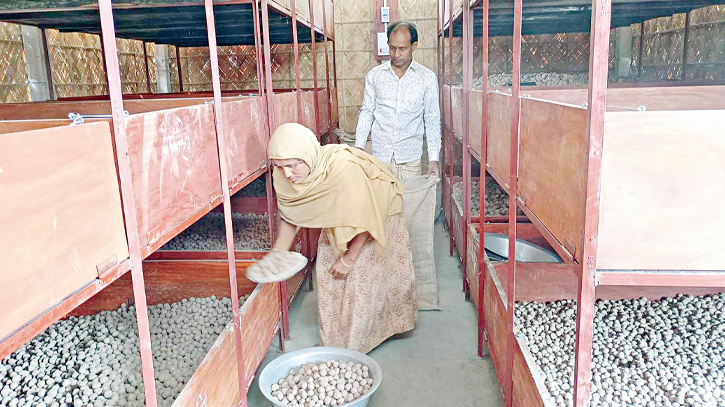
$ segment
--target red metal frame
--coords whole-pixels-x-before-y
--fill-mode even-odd
[[[479,3],[483,9],[482,68],[483,81],[481,123],[481,164],[509,194],[509,211],[507,228],[510,236],[509,247],[510,258],[515,258],[515,238],[517,231],[516,207],[520,207],[544,237],[577,273],[579,278],[577,294],[577,322],[574,407],[583,407],[589,404],[592,353],[593,316],[596,286],[701,287],[725,287],[725,274],[700,271],[597,270],[597,242],[599,219],[600,182],[608,68],[608,58],[611,17],[611,0],[593,0],[589,81],[586,177],[586,196],[582,203],[585,207],[583,219],[584,231],[583,264],[579,264],[562,244],[551,234],[518,196],[517,189],[519,151],[521,51],[522,0],[514,0],[514,38],[512,92],[510,183],[508,187],[501,181],[501,177],[486,166],[487,157],[488,23],[489,2],[484,0]],[[513,357],[518,348],[513,325],[516,263],[511,261],[501,267],[508,267],[505,286],[507,299],[506,322],[506,350],[502,360],[502,383],[506,405],[514,406],[513,379]],[[467,123],[470,70],[472,72],[469,49],[471,20],[467,4],[463,6],[464,47],[463,121]],[[483,355],[486,322],[485,307],[478,306],[479,355]],[[469,218],[468,187],[465,182],[471,157],[464,152],[464,209],[467,222]],[[446,12],[453,22],[452,6],[440,9],[439,41],[446,37],[442,20]],[[453,146],[456,136],[450,128],[451,146],[445,140],[451,172],[450,177],[453,183]],[[443,44],[441,55],[441,77],[446,78],[446,48]],[[484,283],[485,272],[479,275],[479,305],[483,304]],[[486,267],[482,241],[477,254],[480,270]],[[469,147],[470,135],[466,126],[459,140],[465,148]],[[485,204],[485,183],[481,183],[480,199],[482,209]],[[483,223],[493,220],[483,212],[479,219]],[[638,57],[640,74],[642,70],[641,52]],[[448,55],[449,67],[453,66],[452,55]],[[451,84],[454,72],[448,72]],[[640,38],[640,51],[642,47],[643,34]],[[450,44],[452,49],[452,36],[449,31]]]
[[[642,66],[643,48],[643,44],[645,29],[645,25],[643,21],[640,25],[640,38],[639,43],[638,64],[638,72],[637,76],[640,77],[642,73]]]
[[[336,59],[336,51],[335,42],[333,39],[332,43],[333,51],[332,49],[333,59],[333,76],[334,86],[337,90],[338,86],[337,80]],[[334,15],[333,17],[333,22],[334,20]]]
[[[520,208],[532,222],[537,225],[537,227],[547,241],[561,258],[568,264],[573,264],[577,263],[572,253],[560,242],[557,239],[545,225],[541,221],[535,213],[519,198],[516,198]],[[500,184],[503,185],[502,181],[501,179]]]
[[[46,30],[41,28],[42,40],[43,47],[45,52],[44,62],[46,66],[46,72],[49,90],[49,99],[54,101],[56,97],[53,82],[53,76],[51,58],[50,50],[47,39],[47,35]]]
[[[506,296],[507,294],[506,323],[507,331],[506,340],[507,348],[505,361],[505,379],[504,388],[505,406],[513,407],[513,379],[514,357],[516,342],[514,331],[515,281],[516,260],[516,250],[517,222],[516,218],[517,206],[517,189],[519,150],[520,120],[520,97],[522,24],[522,0],[514,0],[513,52],[511,133],[509,203],[509,241],[508,250],[509,256]]]
[[[130,161],[128,157],[128,142],[124,115],[122,86],[117,53],[113,16],[112,0],[99,0],[104,65],[107,73],[106,82],[113,115],[114,139],[122,201],[130,259],[122,262],[101,278],[82,288],[57,306],[27,324],[17,332],[21,334],[1,343],[0,353],[6,350],[19,339],[31,329],[37,333],[130,270],[136,309],[146,406],[153,407],[157,405],[147,304],[142,267],[142,254],[139,242],[136,208],[134,203]],[[239,405],[245,406],[248,387],[245,377],[241,336],[241,320],[237,288],[237,279],[232,229],[230,189],[228,179],[225,139],[220,78],[213,6],[215,0],[204,0],[212,75],[216,133],[223,196],[212,201],[212,205],[223,203],[231,295],[240,397]],[[274,117],[269,34],[268,0],[263,0],[262,23],[264,25],[268,122],[270,132]],[[262,65],[257,2],[253,2],[255,6],[255,33],[258,68]],[[298,109],[301,110],[300,93],[299,55],[296,32],[296,14],[294,27],[297,79]],[[144,51],[147,91],[151,94],[151,81],[147,49],[144,41]],[[272,216],[271,173],[266,171],[268,191],[267,210]],[[184,91],[179,47],[176,47],[180,91]],[[329,58],[326,46],[325,53],[328,94],[330,95]],[[259,91],[264,98],[263,75],[262,70],[258,69]],[[289,332],[286,310],[287,302],[283,300],[285,317],[280,326],[287,325],[285,332]],[[55,97],[52,86],[52,73],[50,65],[48,71],[51,98]],[[286,285],[280,284],[282,299],[286,299]],[[274,237],[274,218],[270,215],[270,230]],[[239,189],[249,181],[243,181],[234,186]],[[47,52],[47,39],[43,30],[43,41]],[[329,39],[325,23],[325,43]],[[231,1],[237,3],[249,3],[249,0]],[[331,112],[331,96],[327,107]],[[315,107],[318,130],[319,117]],[[317,77],[315,72],[315,88],[317,91]],[[312,29],[313,42],[315,33]],[[280,346],[285,347],[282,340]]]
[[[705,272],[691,272],[687,273],[679,272],[663,272],[659,269],[657,272],[637,271],[613,271],[599,270],[596,272],[595,283],[598,286],[635,286],[658,287],[725,287],[725,274],[721,273]]]
[[[258,92],[260,97],[264,97],[264,80],[263,73],[262,56],[261,33],[259,26],[259,4],[256,0],[251,4],[253,4],[253,15],[254,21],[253,23],[255,39],[256,64],[258,85]],[[265,122],[265,126],[267,125]]]
[[[444,111],[444,96],[442,92],[445,81],[445,46],[444,37],[442,34],[442,24],[444,3],[439,1],[439,15],[437,27],[437,37],[438,69],[439,99],[439,110],[442,115]],[[443,181],[443,194],[442,205],[444,208],[444,213],[447,213],[447,202],[445,199],[445,195],[447,190],[445,186],[446,182],[447,147],[447,137],[444,126],[445,122],[441,116],[442,143],[441,158],[441,177]]]
[[[177,67],[179,82],[179,91],[183,93],[183,78],[182,71],[180,54],[180,50],[179,46],[175,46],[176,55],[177,63]]]
[[[144,53],[145,71],[147,90],[148,93],[152,93],[151,86],[151,82],[149,68],[148,57],[147,48],[147,44],[144,40],[142,43]]]
[[[301,90],[301,82],[299,60],[299,45],[297,25],[296,0],[291,0],[291,13],[293,22],[292,26],[293,34],[293,48],[295,64],[295,84],[297,104],[297,114],[298,122],[301,122],[303,113],[302,107]]]
[[[585,260],[580,268],[576,329],[574,383],[574,406],[583,407],[589,404],[592,352],[594,307],[595,299],[595,277],[600,205],[600,185],[605,114],[606,110],[606,92],[608,76],[608,58],[611,17],[611,0],[593,0],[590,43],[588,115],[587,136],[588,142],[585,203],[584,217],[583,254],[581,259]]]
[[[269,6],[267,0],[261,0],[262,30],[262,41],[264,48],[264,73],[267,96],[267,111],[268,119],[267,124],[269,131],[270,139],[274,130],[274,95],[272,79],[271,62],[271,50],[269,24]],[[268,217],[271,240],[274,241],[276,235],[274,213],[271,205],[274,201],[272,190],[272,185],[271,170],[266,173],[267,185],[266,191],[267,195],[269,216]],[[282,336],[287,339],[290,339],[289,317],[289,304],[285,301],[281,301]],[[287,298],[287,289],[286,284],[279,284],[280,298]]]
[[[451,21],[452,21],[452,1],[448,0],[449,24],[449,62],[450,66],[449,79],[449,117],[452,121],[453,114],[452,103],[453,66],[453,33]],[[452,186],[452,179],[454,176],[454,152],[453,131],[451,126],[448,132],[449,144],[449,172],[451,180],[451,188]],[[453,256],[454,241],[453,240],[453,226],[452,219],[449,219],[449,245],[450,256]],[[449,197],[449,207],[453,209],[453,199],[451,194]],[[463,288],[465,292],[465,278]]]
[[[467,147],[469,144],[469,127],[467,124],[469,120],[470,90],[472,86],[473,56],[473,26],[472,22],[473,12],[470,8],[467,0],[464,0],[463,25],[463,76],[462,93],[463,97],[462,106],[462,121],[464,124],[462,131],[463,157],[462,156],[463,176],[463,226],[461,247],[462,251],[461,255],[462,261],[461,267],[463,274],[463,278],[465,298],[468,300],[470,295],[469,283],[467,277],[467,264],[468,246],[467,242],[468,234],[468,225],[471,219],[471,156],[468,151]]]
[[[122,97],[121,79],[117,54],[115,32],[111,0],[98,0],[100,19],[102,29],[102,39],[104,60],[106,68],[108,87],[112,111],[114,130],[114,141],[121,188],[121,196],[129,250],[136,315],[142,366],[142,372],[146,405],[150,407],[156,407],[157,403],[147,304],[146,299],[138,230],[137,217],[133,191],[130,160],[128,153],[128,144]]]
[[[314,7],[313,0],[309,0],[310,23],[312,27],[311,30],[311,47],[313,70],[313,87],[314,91],[313,96],[314,101],[315,123],[316,127],[315,132],[318,136],[318,140],[321,136],[320,119],[318,110],[319,104],[317,73],[317,58],[316,51],[315,26]]]
[[[271,60],[271,50],[269,24],[269,8],[267,0],[261,0],[262,29],[264,52],[264,71],[267,99],[267,108],[268,120],[270,131],[273,131],[274,121],[274,96],[272,79]]]
[[[324,43],[323,41],[325,56],[325,70],[326,80],[327,98],[328,118],[328,140],[333,143],[337,143],[338,142],[332,130],[332,119],[331,100],[332,94],[330,86],[329,66],[328,45],[327,47],[328,40],[327,27],[326,10],[326,6],[323,2],[323,31]]]
[[[482,63],[482,101],[481,124],[481,155],[479,163],[481,164],[483,181],[479,182],[480,194],[480,207],[485,209],[481,211],[479,223],[485,225],[486,223],[485,204],[486,193],[485,182],[487,155],[487,128],[488,106],[487,100],[488,78],[488,64],[489,60],[488,53],[489,0],[482,0],[483,14],[481,47]],[[485,233],[481,233],[480,238],[478,258],[479,270],[478,293],[478,356],[483,358],[486,338],[485,329],[485,312],[484,301],[485,275],[484,271],[485,263]]]
[[[683,47],[682,68],[682,72],[680,80],[682,81],[686,80],[686,73],[687,61],[689,54],[689,44],[690,30],[691,12],[686,12],[686,18],[684,32]]]
[[[213,0],[205,0],[205,6],[211,68],[213,92],[214,92],[216,136],[218,151],[220,172],[223,196],[223,205],[227,252],[230,281],[232,312],[237,365],[239,392],[239,406],[247,406],[247,387],[245,381],[243,350],[241,335],[241,322],[237,282],[232,215],[228,181],[228,166],[226,160],[226,147],[222,105],[221,90],[213,4]]]
[[[258,88],[259,96],[264,98],[265,92],[263,64],[262,56],[263,52],[261,35],[262,35],[259,25],[259,3],[254,0],[253,6],[255,42]],[[275,212],[275,206],[272,189],[271,167],[270,169],[265,172],[267,210],[271,242],[275,240],[275,224],[274,220]],[[280,313],[282,322],[280,324],[280,334],[281,338],[288,337],[285,321],[287,321],[287,308],[283,301],[280,305]],[[268,115],[268,120],[264,122],[265,130],[270,138],[272,134],[272,125],[273,127],[272,117]],[[286,286],[280,283],[280,298],[285,298],[286,294]],[[265,47],[270,47],[269,41],[265,41]],[[267,27],[268,25],[268,17],[267,19]]]

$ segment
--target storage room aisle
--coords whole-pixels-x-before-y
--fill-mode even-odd
[[[487,354],[482,358],[477,357],[477,318],[472,303],[464,301],[462,290],[462,275],[458,258],[449,256],[448,239],[441,216],[436,224],[435,235],[435,246],[441,311],[420,312],[419,322],[413,332],[390,339],[368,354],[380,364],[383,374],[383,382],[371,399],[368,407],[416,407],[431,406],[484,407],[504,405],[492,362]],[[319,341],[316,298],[316,291],[310,292],[303,289],[290,309],[291,340],[285,343],[287,351],[313,346]],[[261,393],[256,380],[250,391],[249,406],[272,406]],[[281,354],[275,344],[268,354],[260,369]]]

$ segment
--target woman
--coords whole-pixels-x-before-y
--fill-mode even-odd
[[[274,133],[269,143],[269,156],[274,167],[273,176],[281,221],[274,249],[288,251],[299,227],[324,229],[319,240],[316,269],[318,292],[319,328],[322,345],[342,347],[367,353],[391,336],[412,330],[417,320],[416,287],[412,255],[402,207],[402,187],[384,164],[365,152],[343,145],[329,145],[321,147],[312,131],[297,123],[281,125]]]

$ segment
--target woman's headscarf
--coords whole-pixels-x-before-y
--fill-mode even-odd
[[[384,249],[386,245],[384,226],[388,216],[402,212],[403,188],[389,169],[377,159],[361,150],[344,145],[334,144],[322,147],[311,130],[297,123],[287,123],[278,127],[269,142],[269,159],[300,159],[310,167],[310,174],[301,182],[296,184],[288,181],[276,167],[273,172],[274,185],[277,195],[279,211],[283,219],[290,223],[301,227],[326,229],[330,242],[338,256],[345,253],[348,244],[357,234],[368,231],[378,245],[377,249]]]

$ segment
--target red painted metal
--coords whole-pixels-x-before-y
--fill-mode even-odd
[[[315,256],[313,252],[313,244],[311,240],[311,234],[309,229],[305,228],[304,231],[305,235],[306,248],[307,256],[310,261],[307,274],[308,280],[308,290],[312,292],[314,288],[313,275],[313,267],[311,264],[313,263]]]
[[[274,130],[274,94],[272,81],[271,60],[271,48],[269,30],[269,9],[268,0],[261,0],[262,31],[264,48],[264,72],[267,96],[268,126],[271,136]],[[281,301],[282,329],[284,338],[290,339],[288,316],[289,307],[287,301]],[[267,171],[267,199],[270,204],[275,201],[272,195],[272,186],[271,171]],[[272,241],[274,241],[276,234],[274,216],[271,216],[272,213],[270,205],[269,228]],[[287,298],[287,289],[286,284],[279,284],[280,298]]]
[[[46,30],[41,28],[42,37],[42,41],[45,54],[44,57],[44,62],[46,66],[46,72],[49,90],[49,100],[55,100],[55,92],[53,82],[53,77],[51,59],[50,49],[48,44]]]
[[[102,32],[102,43],[104,47],[103,53],[107,76],[108,88],[112,110],[114,130],[114,140],[118,171],[121,187],[121,196],[129,250],[136,315],[142,366],[142,372],[146,405],[150,407],[156,407],[157,403],[147,304],[146,299],[138,230],[137,217],[132,182],[132,175],[130,163],[122,96],[121,80],[116,45],[115,32],[111,0],[98,0]]]
[[[441,31],[444,6],[444,2],[439,2],[439,13],[437,37],[438,63],[439,70],[438,74],[439,94],[439,107],[441,114],[443,114],[445,105],[444,106],[443,86],[445,82],[445,45],[444,38]],[[447,187],[446,187],[448,155],[448,141],[445,129],[445,121],[441,117],[442,132],[441,169],[441,177],[443,180],[443,194],[442,205],[444,210],[444,214],[448,213]],[[449,233],[449,247],[452,247],[451,235]],[[446,219],[446,222],[450,221]]]
[[[332,45],[332,50],[333,72],[333,77],[335,92],[339,92],[337,80],[336,57],[336,50],[335,41],[333,38]],[[335,110],[337,113],[337,122],[334,123],[339,127],[339,95],[335,99]],[[333,23],[334,21],[334,15],[333,17]]]
[[[289,322],[289,303],[286,299],[288,298],[287,288],[287,284],[281,283],[279,286],[281,302],[281,309],[282,329],[283,337],[288,340],[292,338],[291,337]]]
[[[593,0],[590,43],[589,81],[587,140],[588,140],[586,161],[587,165],[584,220],[583,263],[580,270],[577,309],[574,382],[574,407],[589,406],[590,390],[595,292],[595,277],[600,204],[600,181],[606,105],[606,92],[608,77],[608,59],[611,19],[611,0]]]
[[[145,71],[147,90],[148,93],[152,93],[151,86],[151,82],[149,68],[148,55],[147,48],[147,44],[144,40],[142,43],[144,53]]]
[[[311,47],[313,71],[313,87],[314,91],[313,93],[314,105],[315,123],[316,127],[314,130],[318,136],[318,140],[321,136],[319,108],[318,86],[317,75],[317,65],[316,44],[315,33],[314,0],[308,0],[309,2],[310,22],[312,27],[310,31],[311,33]]]
[[[222,203],[222,196],[218,196],[211,200],[208,205],[206,205],[192,215],[165,232],[157,240],[148,243],[148,244],[141,248],[141,253],[142,259],[146,259],[153,253],[165,245],[169,241],[185,230],[197,221],[213,210],[217,206]]]
[[[337,78],[336,59],[336,49],[335,42],[333,39],[332,45],[333,51],[332,49],[333,61],[333,74],[334,86],[337,90],[338,86]]]
[[[516,340],[513,330],[514,326],[515,290],[515,278],[516,262],[510,260],[515,258],[515,245],[517,233],[516,208],[519,150],[520,120],[520,93],[522,30],[522,0],[514,0],[513,54],[512,95],[511,140],[510,159],[509,212],[509,254],[507,284],[506,292],[507,296],[506,324],[507,330],[506,336],[507,340],[504,389],[505,405],[509,407],[513,407],[513,371]]]
[[[259,25],[259,4],[256,0],[252,3],[253,5],[253,15],[254,21],[253,23],[255,39],[256,65],[257,70],[258,90],[259,96],[262,97],[264,96],[264,82],[263,67],[262,54],[263,50],[261,42],[261,31]],[[265,122],[265,126],[267,126],[267,122]]]
[[[237,182],[230,186],[230,194],[233,195],[235,194],[255,180],[260,177],[263,173],[267,171],[267,167],[262,167],[242,180]]]
[[[533,211],[519,198],[517,201],[519,206],[524,213],[537,227],[547,241],[561,258],[568,264],[573,264],[577,263],[571,252],[560,242],[556,238],[549,230],[539,219]]]
[[[643,45],[645,30],[645,22],[641,22],[640,25],[639,49],[638,58],[638,75],[636,76],[640,77],[642,73],[642,65],[643,49]]]
[[[187,250],[162,250],[154,253],[145,260],[147,262],[170,261],[192,261],[196,260],[221,261],[227,261],[229,254],[225,251]],[[268,251],[246,251],[240,250],[235,252],[235,258],[237,262],[244,261],[259,261]]]
[[[481,157],[474,149],[470,144],[467,149],[474,159],[480,163],[481,161]]]
[[[462,119],[463,123],[468,123],[470,111],[469,106],[469,101],[470,90],[472,86],[472,73],[473,69],[472,52],[473,41],[472,34],[472,16],[473,12],[469,7],[468,2],[464,0],[463,25],[463,76],[462,93],[463,97],[462,106]],[[471,157],[467,148],[463,148],[462,167],[463,165],[463,205],[462,240],[460,248],[462,251],[461,255],[462,261],[461,268],[463,272],[464,291],[466,300],[469,299],[470,293],[469,282],[467,278],[467,264],[468,246],[467,242],[468,232],[468,224],[470,223],[471,211]],[[462,131],[462,142],[464,147],[469,146],[469,126],[464,125]]]
[[[247,406],[247,389],[245,377],[244,358],[242,342],[242,332],[236,269],[231,205],[228,184],[228,166],[226,160],[226,143],[222,104],[220,79],[213,4],[213,0],[205,0],[205,7],[213,90],[214,94],[216,135],[222,188],[225,230],[231,293],[232,313],[238,377],[239,393],[240,391],[239,406]]]
[[[683,50],[682,67],[680,80],[686,80],[686,74],[687,62],[689,55],[689,44],[690,32],[691,12],[687,12],[686,15],[683,44]]]
[[[453,30],[449,28],[449,64],[450,68],[449,77],[449,101],[452,101],[453,73]],[[448,132],[449,146],[449,172],[451,179],[454,177],[454,145],[452,130]],[[449,219],[449,227],[450,245],[449,247],[450,255],[453,256],[454,243],[453,236],[453,223],[452,219]],[[448,0],[449,23],[449,27],[451,26],[450,22],[452,21],[453,9],[452,1]],[[450,208],[454,208],[454,203],[452,194],[449,194],[448,199]],[[452,121],[453,115],[452,103],[449,103],[449,120]],[[452,124],[448,124],[449,128],[452,128]],[[465,278],[464,280],[464,291],[465,289]]]
[[[175,46],[176,57],[177,61],[177,67],[179,82],[179,91],[183,93],[183,79],[181,63],[180,50],[179,46]]]
[[[103,64],[104,67],[108,67],[106,58],[105,45],[102,39],[101,44],[101,52]],[[109,74],[107,70],[106,72],[105,78],[106,90],[106,94],[110,95],[109,88],[109,80],[108,76]],[[101,38],[103,35],[103,29],[101,26]],[[114,35],[115,37],[115,32]]]
[[[335,136],[335,134],[332,130],[332,111],[331,102],[332,94],[330,86],[329,63],[328,49],[327,42],[328,44],[327,24],[326,11],[326,7],[323,2],[323,31],[324,43],[323,41],[325,56],[325,74],[326,78],[328,122],[327,126],[328,130],[328,140],[333,143],[337,143],[338,141]]]
[[[278,327],[278,338],[280,351],[283,353],[285,353],[285,349],[284,336],[283,329],[282,331],[281,327]]]
[[[639,271],[609,271],[599,270],[596,274],[596,286],[635,286],[658,287],[725,287],[725,274],[721,273],[705,272],[662,272],[660,269],[655,272]]]
[[[481,46],[482,64],[482,101],[481,124],[481,149],[479,161],[483,166],[483,172],[485,175],[485,164],[487,160],[487,127],[488,107],[487,100],[488,78],[488,64],[489,60],[488,49],[489,0],[482,0],[482,5],[483,13]],[[483,357],[485,349],[485,310],[484,303],[485,273],[483,272],[485,265],[484,250],[485,238],[485,234],[480,234],[480,240],[478,257],[479,271],[478,292],[479,296],[478,301],[478,356]],[[485,208],[485,201],[486,195],[485,182],[479,182],[480,192],[480,208]],[[484,224],[488,221],[484,211],[481,211],[479,223]]]
[[[293,39],[293,46],[295,69],[295,83],[297,106],[297,118],[298,122],[301,122],[303,113],[302,107],[301,84],[300,69],[299,46],[297,23],[296,0],[290,1],[291,7],[291,12],[293,24],[292,23]]]
[[[264,50],[264,70],[267,98],[268,120],[270,131],[273,131],[274,115],[274,96],[272,78],[272,71],[271,67],[272,63],[271,58],[271,50],[269,24],[269,11],[268,0],[261,0],[262,30]]]

